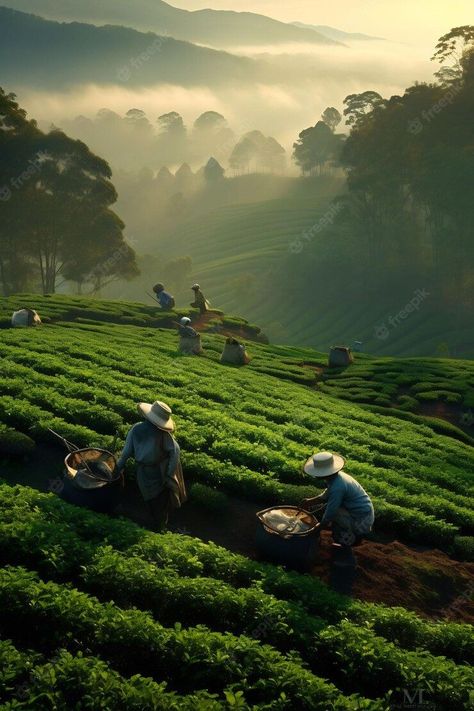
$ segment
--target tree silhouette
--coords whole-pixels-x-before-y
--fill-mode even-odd
[[[321,117],[323,122],[327,124],[331,129],[333,133],[342,120],[342,116],[336,108],[332,107],[327,107],[323,113]]]
[[[104,160],[93,154],[83,142],[71,139],[57,128],[46,134],[39,130],[35,122],[27,120],[25,112],[20,109],[13,94],[6,94],[0,87],[0,150],[3,159],[0,171],[0,182],[8,190],[6,210],[0,223],[0,242],[3,246],[0,257],[0,271],[4,293],[9,291],[13,267],[11,249],[18,255],[16,261],[36,266],[44,294],[54,292],[58,278],[95,282],[99,277],[132,276],[137,272],[134,252],[124,241],[122,220],[109,208],[118,198],[111,180],[111,169]]]
[[[367,91],[359,94],[351,94],[344,99],[345,108],[343,112],[346,119],[346,123],[351,126],[356,125],[362,120],[366,114],[371,113],[374,109],[379,108],[384,106],[384,100],[376,91]]]
[[[301,169],[303,174],[314,172],[316,167],[321,172],[323,167],[328,161],[337,159],[341,144],[341,139],[333,133],[330,127],[324,121],[319,121],[315,126],[304,130],[299,135],[298,141],[294,145],[293,159]]]
[[[211,157],[204,168],[204,177],[207,183],[213,183],[217,182],[223,178],[225,172],[224,170],[217,160]]]

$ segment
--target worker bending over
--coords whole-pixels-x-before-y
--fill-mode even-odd
[[[311,457],[305,464],[304,471],[327,486],[324,492],[315,497],[303,500],[303,507],[310,511],[319,504],[325,504],[326,508],[320,524],[320,529],[331,528],[334,542],[347,548],[356,545],[371,531],[374,521],[374,509],[370,498],[364,489],[353,477],[342,471],[345,461],[342,456],[328,452],[320,452]]]
[[[161,283],[157,283],[153,288],[153,290],[156,295],[157,300],[163,310],[172,310],[175,306],[175,300],[173,296],[164,289],[164,285]]]

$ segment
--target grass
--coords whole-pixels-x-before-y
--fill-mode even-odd
[[[0,607],[1,659],[0,702],[10,708],[77,708],[103,708],[289,709],[387,709],[403,700],[403,690],[429,689],[430,701],[445,710],[464,708],[472,685],[473,637],[469,625],[426,621],[405,610],[355,601],[333,593],[320,580],[249,560],[217,546],[176,534],[152,534],[125,520],[116,520],[67,505],[56,496],[0,483]],[[111,446],[116,429],[122,443],[129,426],[137,420],[135,402],[163,398],[173,407],[186,474],[192,478],[191,496],[215,516],[233,495],[263,504],[297,503],[315,490],[301,468],[307,456],[317,449],[335,449],[347,457],[347,470],[358,478],[374,499],[378,532],[440,548],[472,560],[474,453],[473,446],[412,412],[389,407],[404,393],[421,405],[420,393],[457,394],[462,405],[470,402],[471,364],[436,361],[361,358],[347,371],[331,371],[320,381],[314,367],[325,363],[326,355],[302,348],[250,344],[253,360],[246,368],[226,368],[218,363],[224,337],[211,333],[203,334],[204,357],[179,357],[176,333],[160,326],[149,306],[57,297],[37,299],[37,309],[52,321],[37,329],[3,329],[0,345],[0,463],[3,478],[8,482],[9,472],[28,465],[27,455],[37,444],[53,445],[49,426],[80,445]],[[26,296],[0,301],[0,314],[7,314],[13,302],[32,299]]]

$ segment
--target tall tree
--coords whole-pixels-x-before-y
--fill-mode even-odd
[[[313,173],[316,168],[321,172],[323,168],[329,161],[333,161],[337,159],[341,145],[341,139],[333,133],[330,127],[324,121],[319,121],[315,126],[304,130],[299,135],[298,141],[294,145],[293,159],[300,168],[303,174],[308,173]]]
[[[332,107],[327,107],[323,113],[321,117],[322,121],[328,125],[334,133],[336,129],[339,124],[340,124],[342,120],[342,116],[340,112],[336,108]]]
[[[81,274],[81,282],[90,271],[107,262],[108,276],[119,271],[130,276],[136,273],[134,252],[126,246],[122,232],[124,225],[110,208],[117,198],[116,190],[110,181],[111,171],[107,163],[92,153],[83,142],[70,138],[60,130],[55,129],[46,134],[39,130],[35,122],[27,120],[25,112],[21,110],[15,100],[15,96],[0,89],[0,152],[4,160],[2,164],[2,181],[9,194],[8,204],[0,222],[0,236],[9,235],[5,243],[12,245],[23,263],[37,266],[43,293],[54,293],[58,277],[70,278],[76,273]],[[3,290],[11,289],[13,264],[9,258],[10,269],[3,253]],[[115,259],[119,249],[123,249],[123,260]],[[6,270],[10,272],[10,282],[7,277]]]

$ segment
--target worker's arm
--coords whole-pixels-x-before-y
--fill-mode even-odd
[[[321,527],[326,529],[335,517],[339,508],[341,507],[344,496],[344,485],[336,481],[328,490],[328,496],[326,509],[323,517],[321,521]]]
[[[134,428],[130,429],[126,438],[123,450],[119,459],[117,463],[117,470],[122,472],[128,459],[134,455],[133,429]]]
[[[305,508],[311,507],[316,505],[320,503],[325,503],[328,498],[328,489],[327,489],[318,496],[308,498],[303,500],[302,505]]]
[[[180,453],[180,449],[178,444],[174,438],[171,434],[167,434],[164,439],[164,447],[167,452],[169,452],[168,467],[167,465],[166,477],[169,477],[173,475],[175,471],[179,461]]]

